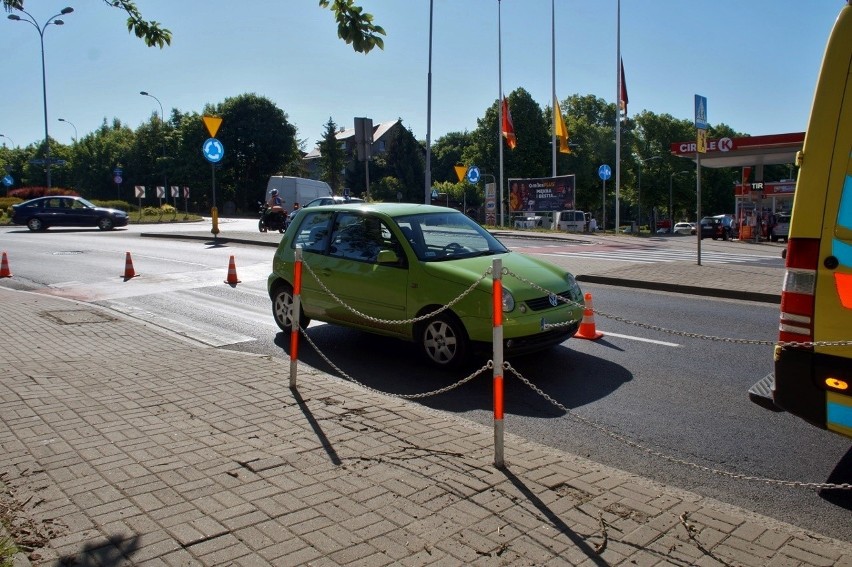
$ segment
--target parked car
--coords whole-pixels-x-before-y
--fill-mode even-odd
[[[714,240],[720,239],[725,240],[733,239],[734,225],[733,217],[726,215],[717,215],[702,218],[700,222],[701,230],[701,239],[710,237]]]
[[[776,242],[782,238],[787,243],[789,232],[791,215],[784,213],[777,214],[775,219],[776,223],[771,229],[770,240]]]
[[[311,200],[306,204],[301,206],[301,208],[338,204],[360,203],[365,202],[361,199],[341,196],[328,196],[326,197],[321,197]],[[289,224],[293,220],[300,209],[294,209],[289,213],[287,223]]]
[[[294,261],[296,247],[302,247],[304,269],[301,280],[299,324],[303,329],[314,319],[415,342],[429,361],[443,368],[460,364],[473,349],[491,345],[493,330],[491,277],[483,277],[496,259],[502,260],[504,272],[502,283],[503,330],[505,355],[537,351],[560,343],[574,335],[583,316],[583,295],[573,275],[548,262],[509,250],[481,226],[459,211],[439,206],[395,203],[307,207],[296,217],[277,248],[267,285],[275,321],[284,332],[291,332],[290,307],[293,301]],[[543,330],[543,323],[566,325]]]
[[[13,205],[12,222],[17,225],[25,225],[32,231],[43,231],[53,226],[96,226],[102,230],[110,230],[116,227],[126,226],[128,222],[128,214],[121,210],[96,206],[82,197],[68,196],[45,196]]]
[[[673,232],[674,234],[683,235],[694,235],[696,231],[695,228],[694,223],[683,222],[679,222],[674,225]]]
[[[336,196],[322,197],[313,200],[302,206],[304,207],[320,206],[336,204],[346,204],[363,203],[364,201],[359,198],[340,196],[334,195]]]

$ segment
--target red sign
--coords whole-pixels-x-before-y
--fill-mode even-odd
[[[772,148],[773,147],[794,145],[803,143],[805,133],[797,133],[731,138],[707,139],[707,152],[726,152],[747,149]],[[676,155],[684,155],[695,154],[697,149],[696,141],[683,141],[670,144],[670,151]]]

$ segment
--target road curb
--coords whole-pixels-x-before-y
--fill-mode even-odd
[[[582,282],[652,290],[721,298],[751,301],[776,304],[780,304],[781,300],[780,295],[729,289],[712,288],[660,282],[629,279],[599,275],[587,275],[576,275],[576,281]]]

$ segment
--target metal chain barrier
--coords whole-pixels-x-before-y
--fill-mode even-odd
[[[605,318],[625,324],[672,335],[695,339],[746,345],[777,346],[784,348],[842,347],[847,346],[852,346],[852,340],[828,341],[773,341],[749,339],[730,338],[676,330],[631,320],[615,315],[592,309],[592,312]],[[529,280],[504,268],[504,273],[513,277],[532,287],[550,295],[555,295],[548,290]],[[557,295],[558,300],[571,306],[586,306]],[[546,324],[545,328],[553,328],[568,325],[565,323],[560,324]]]
[[[376,389],[366,385],[350,376],[336,365],[320,350],[307,333],[305,329],[299,326],[300,333],[307,341],[318,355],[337,372],[345,379],[371,392],[407,400],[420,399],[448,392],[463,385],[484,372],[493,368],[493,362],[490,360],[484,365],[469,375],[454,383],[445,387],[435,390],[427,392],[415,394],[396,394]]]
[[[632,440],[572,411],[546,393],[525,377],[508,362],[503,362],[503,369],[509,371],[541,397],[576,421],[584,424],[626,445],[669,462],[736,480],[753,481],[782,486],[817,489],[833,489],[852,490],[852,483],[815,483],[774,479],[748,475],[717,469],[663,453]],[[741,344],[800,348],[810,346],[849,346],[852,341],[780,342],[727,338],[674,330],[630,320],[614,315],[593,310],[593,312],[609,319],[655,331],[691,338]],[[415,394],[396,394],[382,391],[366,385],[346,373],[335,364],[317,347],[304,328],[299,325],[299,332],[322,359],[345,379],[371,392],[408,400],[421,399],[449,392],[469,382],[481,374],[495,367],[491,359],[480,368],[457,382],[436,390]],[[405,324],[414,323],[428,319],[451,307],[475,289],[492,272],[490,268],[457,298],[432,313],[405,320],[386,320],[372,317],[358,311],[345,303],[327,288],[304,260],[302,264],[325,292],[347,310],[370,321],[383,324]],[[532,287],[569,305],[585,308],[585,305],[566,299],[503,267],[502,274],[512,276]],[[549,328],[571,325],[573,322],[545,325]]]
[[[313,278],[326,293],[337,303],[352,313],[362,318],[375,323],[398,325],[415,323],[427,320],[438,314],[449,309],[469,294],[487,277],[491,274],[491,267],[484,273],[470,286],[457,297],[443,306],[430,313],[425,314],[414,318],[399,320],[391,320],[376,318],[363,313],[350,306],[332,292],[319,278],[304,259],[302,264]]]
[[[833,489],[852,490],[852,483],[837,484],[833,483],[814,483],[766,478],[725,471],[676,457],[671,456],[643,445],[609,429],[602,425],[589,419],[576,414],[532,383],[517,370],[513,368],[509,362],[504,362],[504,368],[512,373],[522,382],[539,395],[573,419],[591,427],[608,436],[629,446],[666,461],[737,480],[753,481],[790,487],[811,488],[819,490],[826,489]]]

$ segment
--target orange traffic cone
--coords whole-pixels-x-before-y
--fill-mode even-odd
[[[227,278],[224,283],[234,285],[241,282],[237,277],[236,269],[235,264],[235,260],[233,255],[231,255],[230,258]]]
[[[136,276],[132,261],[130,252],[126,252],[125,270],[123,277],[125,281],[130,279]]]
[[[591,293],[586,293],[584,298],[585,302],[585,306],[583,318],[578,330],[574,336],[575,338],[579,338],[591,340],[597,340],[605,335],[601,332],[596,331],[594,319],[594,314],[592,304],[592,297]]]
[[[11,272],[8,263],[7,254],[4,250],[2,253],[2,261],[0,264],[0,277],[13,277]]]

